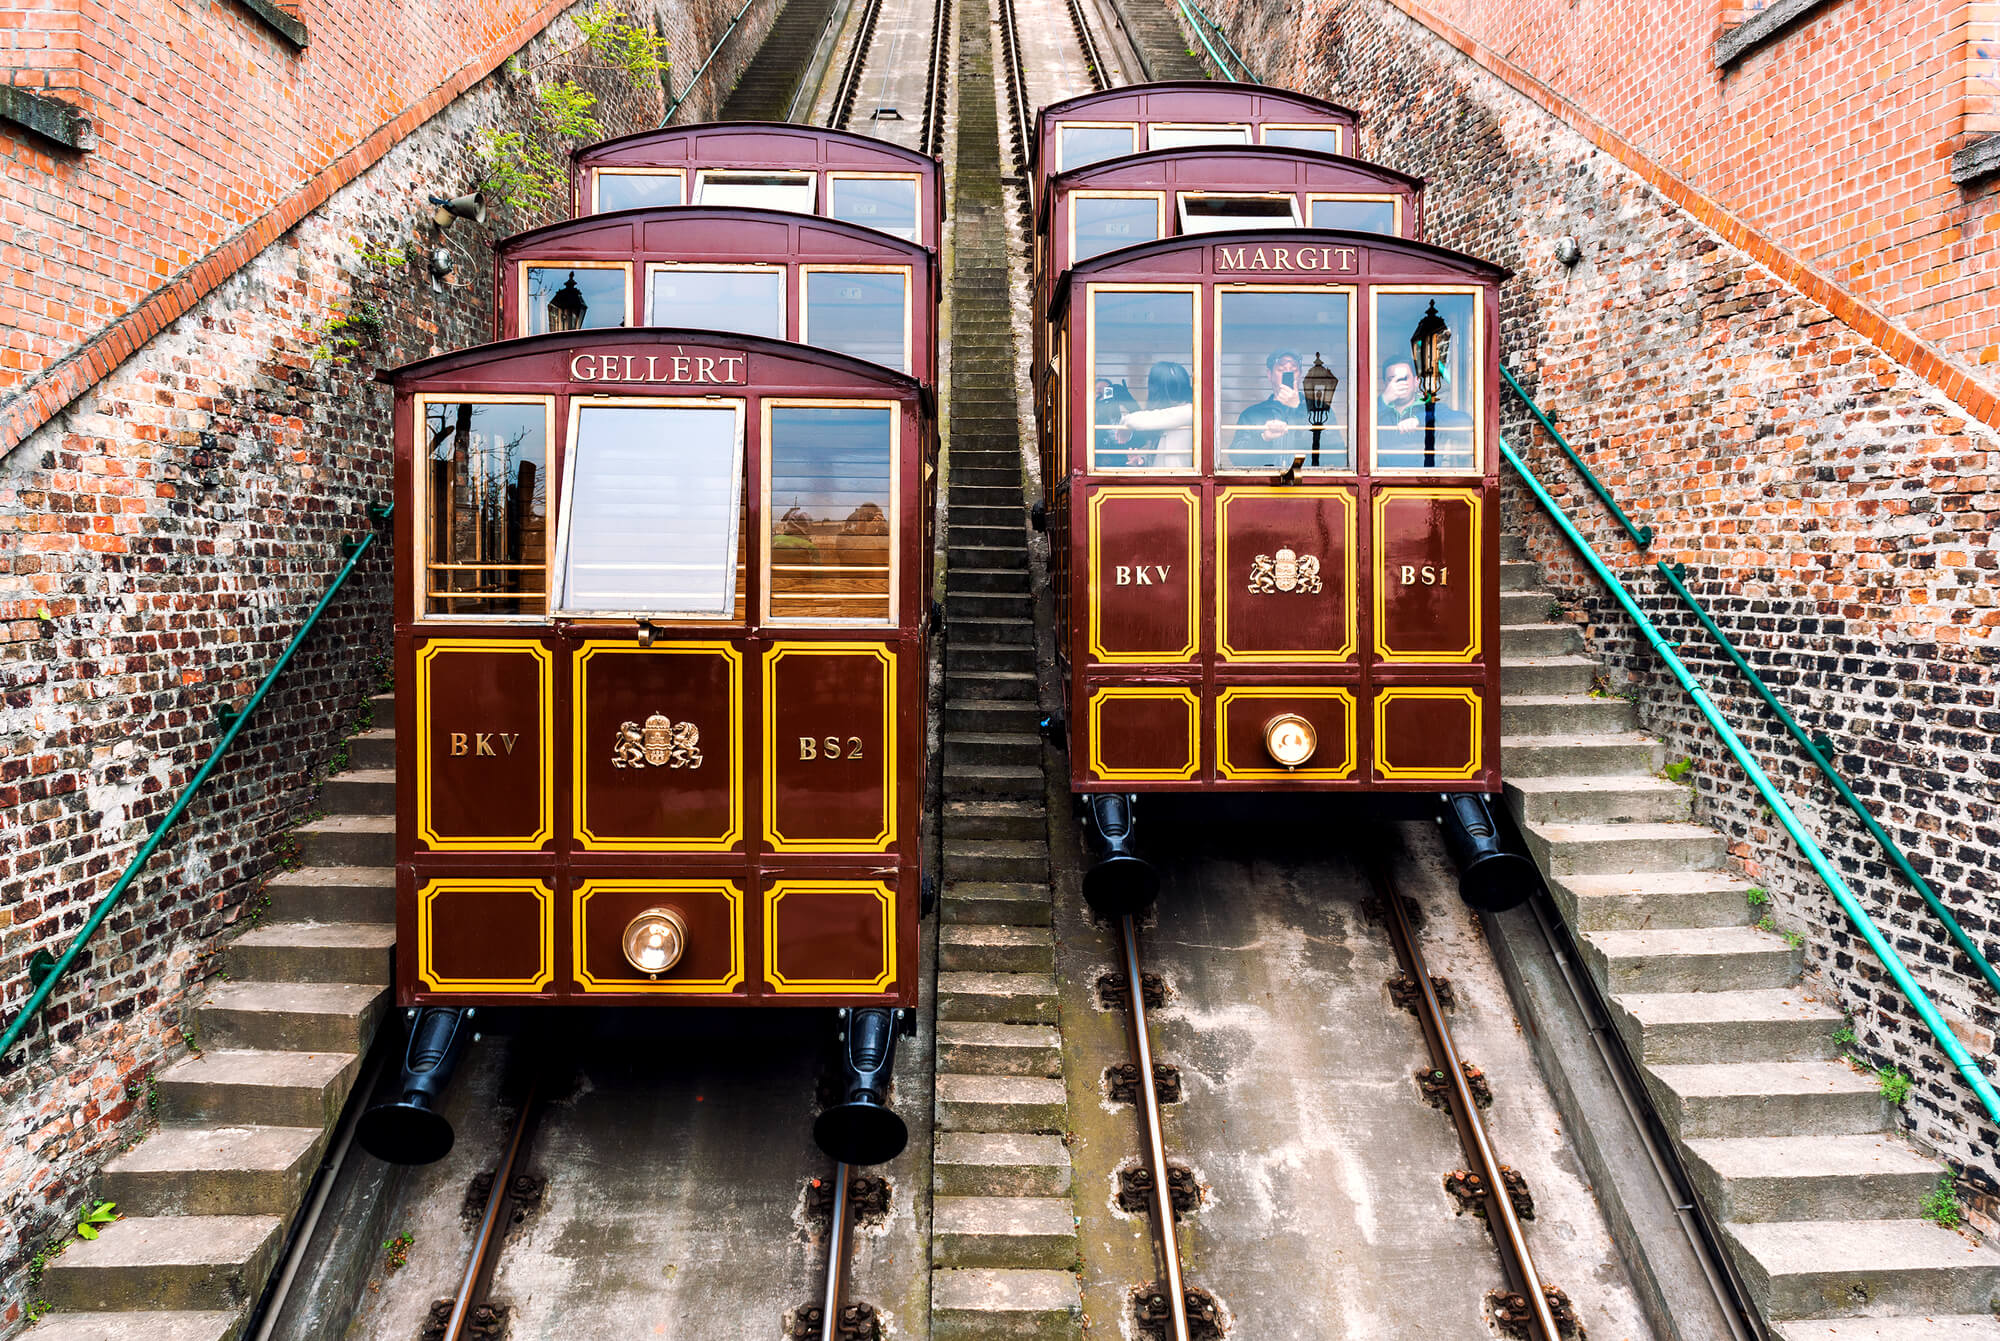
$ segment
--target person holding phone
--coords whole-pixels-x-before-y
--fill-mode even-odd
[[[1303,373],[1300,356],[1291,349],[1279,349],[1266,358],[1266,374],[1270,389],[1267,397],[1238,414],[1225,466],[1235,469],[1285,469],[1295,456],[1310,452],[1309,422],[1300,391]],[[1322,439],[1321,462],[1345,462],[1345,449],[1339,426],[1329,424]]]

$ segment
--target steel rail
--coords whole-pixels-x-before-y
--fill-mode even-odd
[[[493,1261],[497,1255],[494,1248],[503,1207],[511,1198],[511,1188],[540,1117],[541,1080],[532,1067],[528,1088],[487,1197],[464,1274],[454,1298],[453,1307],[441,1341],[463,1341],[473,1308],[490,1284]]]
[[[1128,1020],[1138,1073],[1134,1100],[1142,1117],[1146,1142],[1146,1155],[1153,1179],[1154,1214],[1158,1225],[1157,1239],[1163,1261],[1163,1283],[1171,1307],[1172,1341],[1189,1341],[1190,1334],[1176,1229],[1171,1201],[1169,1171],[1166,1159],[1144,1003],[1143,981],[1134,918],[1128,914],[1121,918],[1121,933],[1128,999]]]
[[[838,1341],[839,1313],[843,1282],[846,1271],[852,1216],[849,1194],[851,1166],[839,1161],[835,1167],[832,1204],[829,1221],[829,1256],[823,1296],[820,1341]]]
[[[1108,86],[1103,56],[1090,30],[1082,8],[1081,0],[1067,0],[1067,6],[1078,45],[1082,52],[1093,91],[1104,92]]]
[[[1417,985],[1417,1014],[1435,1065],[1449,1081],[1448,1102],[1463,1146],[1484,1184],[1489,1220],[1507,1275],[1527,1303],[1542,1341],[1560,1341],[1559,1329],[1550,1310],[1523,1231],[1506,1188],[1500,1164],[1467,1081],[1424,958],[1393,881],[1379,857],[1371,856],[1366,863],[1371,884],[1387,907],[1387,921],[1397,957]]]
[[[929,70],[926,87],[920,152],[941,160],[945,117],[949,97],[948,69],[952,15],[952,0],[938,0],[935,6]]]
[[[880,10],[881,0],[867,0],[829,111],[829,126],[835,130],[845,129],[851,117]]]
[[[1026,105],[1026,83],[1013,0],[996,0],[1002,41],[1005,79],[1008,89],[1010,109],[1010,129],[1013,136],[1016,166],[1024,178],[1028,171],[1032,131]],[[1029,193],[1024,189],[1023,198],[1025,203]]]

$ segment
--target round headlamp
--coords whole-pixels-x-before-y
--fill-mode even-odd
[[[655,976],[670,969],[680,961],[686,947],[687,933],[685,921],[677,909],[656,906],[638,914],[628,925],[622,936],[622,947],[625,958],[638,971]]]
[[[1316,733],[1311,723],[1299,715],[1287,713],[1273,718],[1265,724],[1264,737],[1268,753],[1280,765],[1287,768],[1296,768],[1310,759],[1315,751],[1317,743]]]

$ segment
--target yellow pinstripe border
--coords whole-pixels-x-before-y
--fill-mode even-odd
[[[1351,776],[1358,764],[1357,749],[1358,715],[1356,701],[1350,689],[1336,687],[1233,687],[1222,692],[1217,699],[1217,768],[1219,776],[1229,779],[1343,780]],[[1287,769],[1275,765],[1268,768],[1233,768],[1228,764],[1229,714],[1233,703],[1301,698],[1341,700],[1347,707],[1343,762],[1337,767],[1322,766]]]
[[[877,993],[889,990],[896,981],[896,903],[894,893],[887,884],[877,881],[783,880],[774,883],[764,892],[763,913],[764,972],[773,991],[780,994],[847,993]],[[874,979],[788,979],[777,971],[777,908],[784,898],[793,893],[807,894],[820,892],[866,892],[876,896],[882,907],[883,968]]]
[[[741,984],[745,976],[743,935],[744,895],[734,882],[725,880],[689,880],[601,879],[584,882],[572,891],[573,941],[573,977],[585,993],[645,994],[661,995],[729,992]],[[599,893],[643,891],[667,901],[677,892],[722,893],[729,906],[730,968],[723,978],[701,980],[689,979],[654,981],[634,973],[633,979],[600,979],[587,972],[586,952],[590,899]]]
[[[1373,494],[1372,520],[1375,569],[1373,576],[1373,645],[1378,660],[1386,664],[1424,663],[1429,664],[1469,662],[1480,658],[1482,647],[1483,585],[1483,501],[1476,490],[1461,488],[1405,488],[1393,486]],[[1416,499],[1443,501],[1460,500],[1470,504],[1469,529],[1471,582],[1470,643],[1460,650],[1416,653],[1393,653],[1384,640],[1385,600],[1389,570],[1384,557],[1384,515],[1387,504]]]
[[[763,662],[763,739],[762,784],[764,837],[772,851],[817,853],[882,852],[894,845],[897,835],[897,666],[895,653],[884,647],[863,644],[779,642],[771,645]],[[786,839],[775,825],[776,801],[775,667],[785,656],[871,656],[885,667],[882,706],[882,741],[883,814],[878,834],[866,839]]]
[[[1475,777],[1482,771],[1482,755],[1483,697],[1476,691],[1464,688],[1403,686],[1384,688],[1378,691],[1374,703],[1374,732],[1373,762],[1377,775],[1386,780],[1463,780]],[[1436,770],[1399,768],[1389,765],[1386,759],[1385,709],[1394,700],[1459,700],[1471,705],[1470,736],[1467,753],[1469,762],[1459,770]]]
[[[552,653],[540,644],[513,639],[446,638],[433,640],[416,653],[417,734],[416,747],[417,799],[417,834],[431,850],[510,852],[539,850],[553,834],[553,736]],[[539,726],[537,775],[539,779],[538,828],[530,835],[459,838],[438,835],[432,821],[431,754],[431,661],[440,655],[462,652],[495,652],[532,657],[538,665],[537,709]]]
[[[1089,765],[1096,778],[1108,781],[1188,780],[1199,771],[1200,755],[1198,734],[1199,700],[1191,690],[1177,687],[1101,687],[1091,694],[1089,705]],[[1134,769],[1114,770],[1104,766],[1100,751],[1100,722],[1102,705],[1108,701],[1150,699],[1178,699],[1186,705],[1186,730],[1189,763],[1178,769]]]
[[[533,994],[543,990],[554,980],[554,917],[555,897],[552,889],[542,880],[514,878],[492,879],[451,878],[429,881],[417,892],[417,921],[418,979],[429,991]],[[538,973],[531,979],[449,979],[435,973],[432,960],[433,936],[432,929],[433,905],[440,895],[466,892],[524,892],[533,894],[540,908]]]
[[[578,845],[585,850],[714,852],[732,850],[743,837],[742,752],[742,654],[727,642],[676,643],[641,649],[629,643],[592,642],[584,643],[575,653],[573,664],[573,822]],[[639,838],[599,838],[587,827],[586,806],[588,793],[585,774],[587,751],[595,743],[587,739],[588,662],[596,656],[643,656],[722,655],[730,664],[727,718],[727,756],[729,807],[728,828],[720,835],[663,836]]]
[[[1199,542],[1199,518],[1194,490],[1186,488],[1121,488],[1100,489],[1090,497],[1088,518],[1090,541],[1088,564],[1088,647],[1095,661],[1108,664],[1179,662],[1193,658],[1198,646]],[[1106,500],[1171,499],[1184,503],[1187,513],[1187,541],[1186,564],[1187,606],[1186,639],[1179,649],[1113,653],[1105,651],[1100,640],[1101,542],[1100,510]]]
[[[1228,488],[1217,500],[1217,532],[1218,562],[1216,572],[1217,604],[1216,643],[1220,660],[1244,663],[1336,663],[1352,659],[1356,642],[1357,496],[1353,488],[1252,488]],[[1346,613],[1344,639],[1340,647],[1324,652],[1238,652],[1227,642],[1227,623],[1231,584],[1229,575],[1227,514],[1230,503],[1238,497],[1265,498],[1338,498],[1343,504],[1344,561],[1342,575]]]

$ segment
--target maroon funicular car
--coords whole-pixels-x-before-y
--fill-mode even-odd
[[[1361,118],[1354,110],[1293,91],[1257,85],[1190,81],[1173,81],[1122,86],[1045,105],[1038,116],[1033,169],[1037,201],[1051,176],[1111,158],[1164,149],[1263,145],[1341,155],[1355,155],[1355,134]]]
[[[827,349],[705,329],[639,327],[560,330],[449,353],[381,374],[395,388],[398,732],[398,1003],[424,1009],[413,1026],[402,1101],[369,1112],[368,1148],[404,1159],[436,1158],[451,1136],[431,1106],[465,1007],[623,1004],[849,1008],[849,1098],[820,1117],[819,1140],[836,1158],[875,1163],[902,1148],[904,1125],[882,1102],[894,1040],[915,1000],[936,434],[929,391],[913,376]],[[630,237],[643,217],[617,216],[605,226]]]

